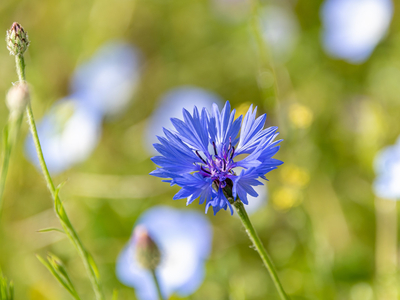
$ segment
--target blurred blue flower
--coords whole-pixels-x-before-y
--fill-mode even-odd
[[[139,80],[139,65],[140,61],[138,51],[130,45],[120,42],[110,42],[101,47],[91,59],[78,67],[72,80],[72,93],[86,102],[93,110],[97,110],[105,116],[113,116],[122,112],[127,106],[132,98]]]
[[[151,154],[157,154],[153,146],[153,144],[158,142],[157,136],[162,135],[163,133],[163,128],[172,129],[172,126],[170,120],[171,117],[183,119],[182,108],[192,111],[195,105],[209,109],[211,109],[213,103],[220,104],[224,103],[218,95],[204,89],[192,86],[182,86],[171,90],[164,95],[157,106],[157,108],[149,119],[145,131],[144,137],[146,146]]]
[[[161,262],[156,271],[163,294],[166,300],[171,294],[176,293],[182,297],[190,295],[200,286],[203,281],[205,270],[205,261],[209,255],[211,250],[212,234],[212,228],[207,219],[202,215],[195,211],[182,211],[164,206],[160,206],[152,208],[143,214],[137,222],[135,226],[140,225],[146,228],[151,238],[155,241],[161,252]],[[138,300],[158,300],[156,289],[150,273],[147,269],[143,269],[136,260],[135,251],[136,241],[134,237],[121,253],[117,262],[117,275],[120,281],[124,284],[135,288],[136,293]]]
[[[285,61],[293,51],[299,37],[299,33],[300,31],[298,21],[296,15],[289,9],[282,6],[274,5],[268,5],[261,11],[260,19],[262,32],[268,48],[270,48],[274,59],[281,61]]]
[[[184,120],[170,118],[176,131],[171,131],[164,128],[165,137],[159,137],[159,144],[153,144],[161,156],[152,157],[152,161],[160,167],[149,174],[163,178],[172,185],[176,184],[182,188],[173,198],[180,199],[187,198],[187,204],[192,203],[195,199],[200,198],[200,204],[206,202],[206,213],[211,205],[215,214],[222,208],[226,210],[228,206],[233,214],[232,208],[224,192],[232,191],[233,199],[239,197],[244,204],[248,204],[247,196],[258,196],[252,186],[262,185],[258,178],[266,179],[265,174],[278,167],[282,162],[272,158],[279,149],[277,145],[280,141],[275,141],[277,127],[270,127],[263,130],[266,119],[265,114],[256,119],[256,110],[251,106],[242,122],[242,115],[235,120],[235,110],[231,111],[230,105],[227,101],[221,113],[215,103],[213,106],[211,115],[204,107],[200,113],[196,106],[191,114],[185,109],[183,110]],[[237,175],[233,168],[240,168],[241,172]]]
[[[323,41],[325,49],[331,56],[344,59],[352,63],[360,63],[366,60],[372,53],[374,49],[384,36],[389,28],[393,13],[393,4],[391,0],[326,0],[322,7],[321,14],[323,25]]]
[[[73,165],[82,162],[88,158],[97,145],[101,135],[101,115],[93,111],[84,103],[76,99],[69,99],[65,98],[55,103],[50,110],[37,125],[38,132],[45,160],[50,172],[54,174],[64,171]],[[26,142],[26,156],[38,167],[40,167],[33,141],[32,136],[28,135]]]
[[[392,146],[387,147],[382,150],[376,155],[374,165],[377,176],[373,186],[375,194],[379,197],[387,199],[400,200],[400,136],[396,144]]]

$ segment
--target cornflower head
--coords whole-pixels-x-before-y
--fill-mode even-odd
[[[244,118],[241,116],[235,119],[235,110],[231,111],[231,104],[227,101],[221,113],[215,103],[210,114],[204,107],[200,113],[196,106],[191,115],[187,110],[183,109],[183,120],[171,118],[175,131],[164,129],[165,137],[158,137],[160,143],[154,144],[155,149],[162,155],[151,158],[160,167],[149,174],[162,178],[172,185],[177,185],[182,188],[173,198],[173,200],[187,198],[187,205],[199,198],[199,204],[205,203],[206,213],[211,205],[215,214],[222,208],[226,210],[229,206],[232,215],[233,211],[229,200],[233,201],[239,198],[244,204],[248,204],[247,196],[258,196],[253,187],[263,184],[257,179],[266,179],[265,175],[283,162],[272,158],[279,149],[278,143],[282,140],[275,141],[277,134],[277,127],[264,128],[266,114],[256,118],[257,108],[250,107]]]

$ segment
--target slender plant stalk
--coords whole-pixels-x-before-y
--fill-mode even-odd
[[[0,218],[3,204],[3,198],[5,186],[9,168],[9,164],[12,150],[17,140],[21,125],[23,117],[22,113],[15,114],[15,112],[10,112],[8,123],[5,128],[3,132],[3,150],[2,163],[0,173]],[[23,68],[19,70],[17,66],[17,71],[20,82],[24,80],[25,76],[24,71],[24,63],[22,55],[15,55],[16,65],[23,65]]]
[[[4,144],[3,149],[2,164],[0,174],[0,218],[3,204],[3,198],[5,186],[9,168],[9,164],[12,150],[16,142],[19,131],[22,121],[23,115],[17,116],[13,116],[10,113],[10,117],[7,125],[3,132],[4,137],[3,142]]]
[[[152,269],[151,272],[154,283],[156,287],[159,300],[164,300],[163,295],[162,295],[160,286],[156,273],[154,269]]]
[[[261,84],[261,89],[264,97],[267,103],[268,108],[274,108],[277,110],[279,105],[278,96],[279,93],[276,73],[272,62],[271,55],[269,52],[262,34],[259,17],[259,0],[252,0],[252,6],[251,27],[253,31],[256,41],[260,63],[259,66],[259,76],[261,76],[265,73],[270,73],[273,81],[272,86],[268,86],[265,82]]]
[[[397,212],[396,201],[376,198],[375,202],[376,212],[376,276],[378,288],[378,300],[398,300],[398,280],[397,243]]]
[[[78,235],[72,225],[62,205],[61,199],[58,195],[58,189],[56,189],[49,172],[43,155],[32,109],[30,102],[26,108],[30,130],[32,135],[42,171],[48,188],[54,200],[55,208],[57,215],[64,230],[70,240],[77,250],[83,262],[97,299],[98,300],[103,300],[104,296],[101,289],[97,274],[97,267],[91,255],[85,248],[80,240]],[[16,64],[17,72],[20,81],[25,81],[25,68],[24,57],[21,55],[16,55]]]
[[[285,292],[276,272],[275,268],[266,250],[261,241],[250,220],[243,204],[241,200],[238,199],[232,203],[234,206],[251,241],[260,256],[272,279],[280,297],[283,300],[288,300],[290,299]]]

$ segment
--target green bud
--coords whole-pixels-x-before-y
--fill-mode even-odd
[[[24,82],[22,82],[15,84],[8,92],[6,98],[6,102],[7,106],[10,111],[10,113],[14,113],[18,114],[23,113],[26,107],[29,102],[30,98],[28,85]]]
[[[160,251],[156,244],[153,240],[148,234],[147,229],[143,226],[136,226],[134,233],[134,238],[136,241],[135,253],[138,263],[144,268],[150,270],[155,270],[159,264],[161,259]]]
[[[7,48],[10,52],[10,54],[15,56],[18,55],[22,55],[27,49],[29,45],[29,41],[27,33],[25,32],[23,28],[19,23],[15,22],[14,22],[10,29],[9,31],[8,29],[6,36]]]

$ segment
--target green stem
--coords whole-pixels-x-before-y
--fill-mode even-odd
[[[279,279],[277,273],[273,264],[266,250],[261,241],[250,220],[243,204],[240,199],[238,199],[232,203],[236,210],[249,237],[260,256],[272,279],[280,297],[283,300],[288,300],[290,299],[285,292]]]
[[[61,212],[63,216],[63,220],[60,216],[57,209],[57,215],[60,219],[61,223],[69,238],[76,248],[83,262],[87,272],[97,299],[98,300],[105,299],[101,291],[100,284],[96,275],[94,267],[96,268],[92,259],[90,255],[84,247],[77,234],[75,230],[69,220],[64,209],[61,206]],[[40,143],[34,118],[31,106],[29,103],[26,110],[28,117],[28,121],[33,138],[42,171],[49,190],[55,202],[62,203],[51,177],[46,164],[44,158]]]
[[[265,40],[263,36],[260,24],[259,15],[259,0],[252,0],[252,7],[251,26],[255,37],[258,50],[259,57],[260,63],[259,72],[259,76],[266,72],[270,73],[273,79],[273,82],[271,86],[262,85],[261,88],[264,97],[268,108],[274,108],[277,110],[279,105],[278,96],[278,89],[277,78],[274,66],[273,67],[271,56],[268,51]]]
[[[25,81],[25,65],[24,58],[22,54],[18,55],[16,55],[15,58],[17,74],[20,82]]]
[[[3,201],[2,201],[4,193],[5,186],[8,173],[9,167],[10,158],[12,150],[17,140],[18,135],[21,125],[23,117],[22,113],[15,116],[15,112],[10,112],[8,123],[3,133],[4,137],[4,143],[2,160],[2,164],[0,172],[0,217],[2,212]],[[21,55],[16,55],[15,58],[17,73],[20,82],[25,81],[25,68],[24,57]]]
[[[0,217],[1,213],[3,204],[2,198],[3,200],[4,191],[8,172],[10,159],[12,150],[17,140],[18,134],[22,123],[23,115],[15,116],[11,114],[7,125],[3,132],[4,138],[4,146],[2,164],[0,174]]]
[[[376,250],[375,254],[376,264],[376,277],[378,288],[377,299],[382,300],[393,300],[398,299],[398,260],[397,255],[398,251],[397,242],[397,201],[376,198],[375,202],[376,214]]]
[[[3,197],[8,171],[10,157],[11,149],[9,142],[8,135],[8,127],[7,125],[3,132],[4,139],[3,143],[4,143],[2,164],[0,174],[0,217],[1,215],[2,207],[3,203],[2,199]]]
[[[154,269],[151,270],[152,277],[156,287],[159,300],[164,300],[163,295],[162,295],[160,286],[156,273]]]
[[[96,272],[97,271],[97,267],[91,255],[85,248],[80,240],[78,235],[72,225],[62,205],[61,199],[58,195],[58,191],[55,187],[47,167],[42,150],[31,105],[29,102],[26,109],[30,129],[43,174],[48,188],[54,200],[55,208],[58,217],[63,228],[70,240],[77,250],[79,255],[83,261],[86,270],[96,296],[96,300],[103,300],[104,298]],[[16,58],[16,65],[17,71],[20,81],[25,81],[25,65],[23,55],[18,55]]]

